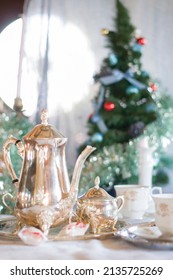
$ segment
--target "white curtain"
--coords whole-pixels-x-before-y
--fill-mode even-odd
[[[67,146],[67,159],[70,165],[73,165],[76,158],[76,153],[77,147],[86,139],[86,122],[89,115],[92,111],[92,105],[91,101],[95,92],[95,88],[93,84],[93,76],[96,70],[99,69],[99,63],[105,52],[103,38],[100,34],[100,29],[107,25],[105,20],[111,18],[111,11],[114,7],[114,1],[110,1],[108,6],[105,0],[100,7],[100,0],[93,1],[61,0],[26,0],[24,7],[22,40],[21,45],[20,60],[19,93],[24,103],[24,108],[32,114],[31,118],[38,123],[40,122],[40,111],[44,108],[48,108],[49,114],[49,122],[57,127],[59,131],[69,138]],[[96,49],[99,49],[99,56],[96,55]]]

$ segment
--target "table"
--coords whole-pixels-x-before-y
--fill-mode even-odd
[[[136,246],[133,244],[125,241],[120,238],[115,236],[104,239],[96,239],[68,241],[49,241],[39,245],[40,246],[31,246],[25,245],[22,241],[18,240],[8,240],[4,238],[0,237],[0,260],[173,260],[173,251],[169,250],[156,250],[143,248]]]
[[[102,240],[68,241],[61,241],[49,242],[42,244],[38,246],[29,246],[17,241],[13,242],[12,241],[0,240],[0,260],[53,260],[161,260],[165,259],[169,260],[173,260],[173,251],[164,251],[146,249],[135,246],[119,239],[111,238],[110,239]]]

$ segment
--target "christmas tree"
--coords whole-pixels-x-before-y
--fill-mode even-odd
[[[118,0],[116,0],[116,6],[117,15],[113,20],[115,30],[102,29],[101,33],[106,39],[107,44],[106,46],[110,51],[107,56],[103,61],[100,72],[94,76],[95,82],[99,84],[99,90],[94,100],[94,109],[87,122],[89,140],[83,145],[90,144],[97,147],[96,152],[90,157],[85,166],[83,178],[81,182],[81,190],[92,186],[95,176],[99,175],[104,188],[111,193],[115,184],[130,183],[138,183],[138,157],[137,144],[142,137],[148,136],[150,145],[155,147],[155,163],[153,175],[153,183],[159,185],[168,183],[167,167],[171,166],[172,160],[165,152],[165,143],[170,143],[173,135],[172,131],[173,101],[167,93],[161,94],[158,81],[153,81],[149,74],[142,67],[141,59],[142,57],[142,51],[148,41],[137,33],[135,27],[131,24],[128,11],[124,5]]]
[[[6,166],[3,159],[2,150],[3,145],[9,136],[12,135],[16,137],[17,139],[21,139],[31,128],[34,125],[30,123],[30,122],[27,117],[26,118],[20,109],[19,107],[19,111],[16,107],[16,111],[10,110],[3,110],[0,114],[0,213],[3,214],[8,214],[10,213],[8,209],[4,206],[2,199],[3,194],[8,193],[12,194],[16,199],[16,191],[17,191],[15,187],[12,183],[10,175],[7,170]],[[11,146],[11,148],[10,153],[13,166],[17,176],[19,177],[22,163],[22,159],[21,158],[18,154],[17,148],[15,146]],[[14,207],[15,202],[9,200],[8,204],[10,207]]]

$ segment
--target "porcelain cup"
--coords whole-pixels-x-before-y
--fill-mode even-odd
[[[164,193],[160,194],[153,194],[152,196],[155,206],[155,221],[156,225],[159,229],[163,235],[173,235],[173,193]]]
[[[139,185],[131,184],[133,185],[127,184],[125,185],[115,185],[115,189],[117,196],[124,196],[124,205],[122,209],[120,211],[121,216],[122,214],[122,218],[137,219],[142,219],[147,210],[149,206],[149,202],[151,197],[151,187],[147,186]],[[160,193],[160,188],[156,187],[152,187],[152,192],[157,189]]]

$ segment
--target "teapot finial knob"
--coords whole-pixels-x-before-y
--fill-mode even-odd
[[[41,119],[42,123],[40,124],[47,125],[48,124],[48,120],[47,122],[48,117],[48,113],[47,109],[43,109],[41,113]]]
[[[95,188],[99,189],[100,179],[100,177],[98,175],[95,179]]]

